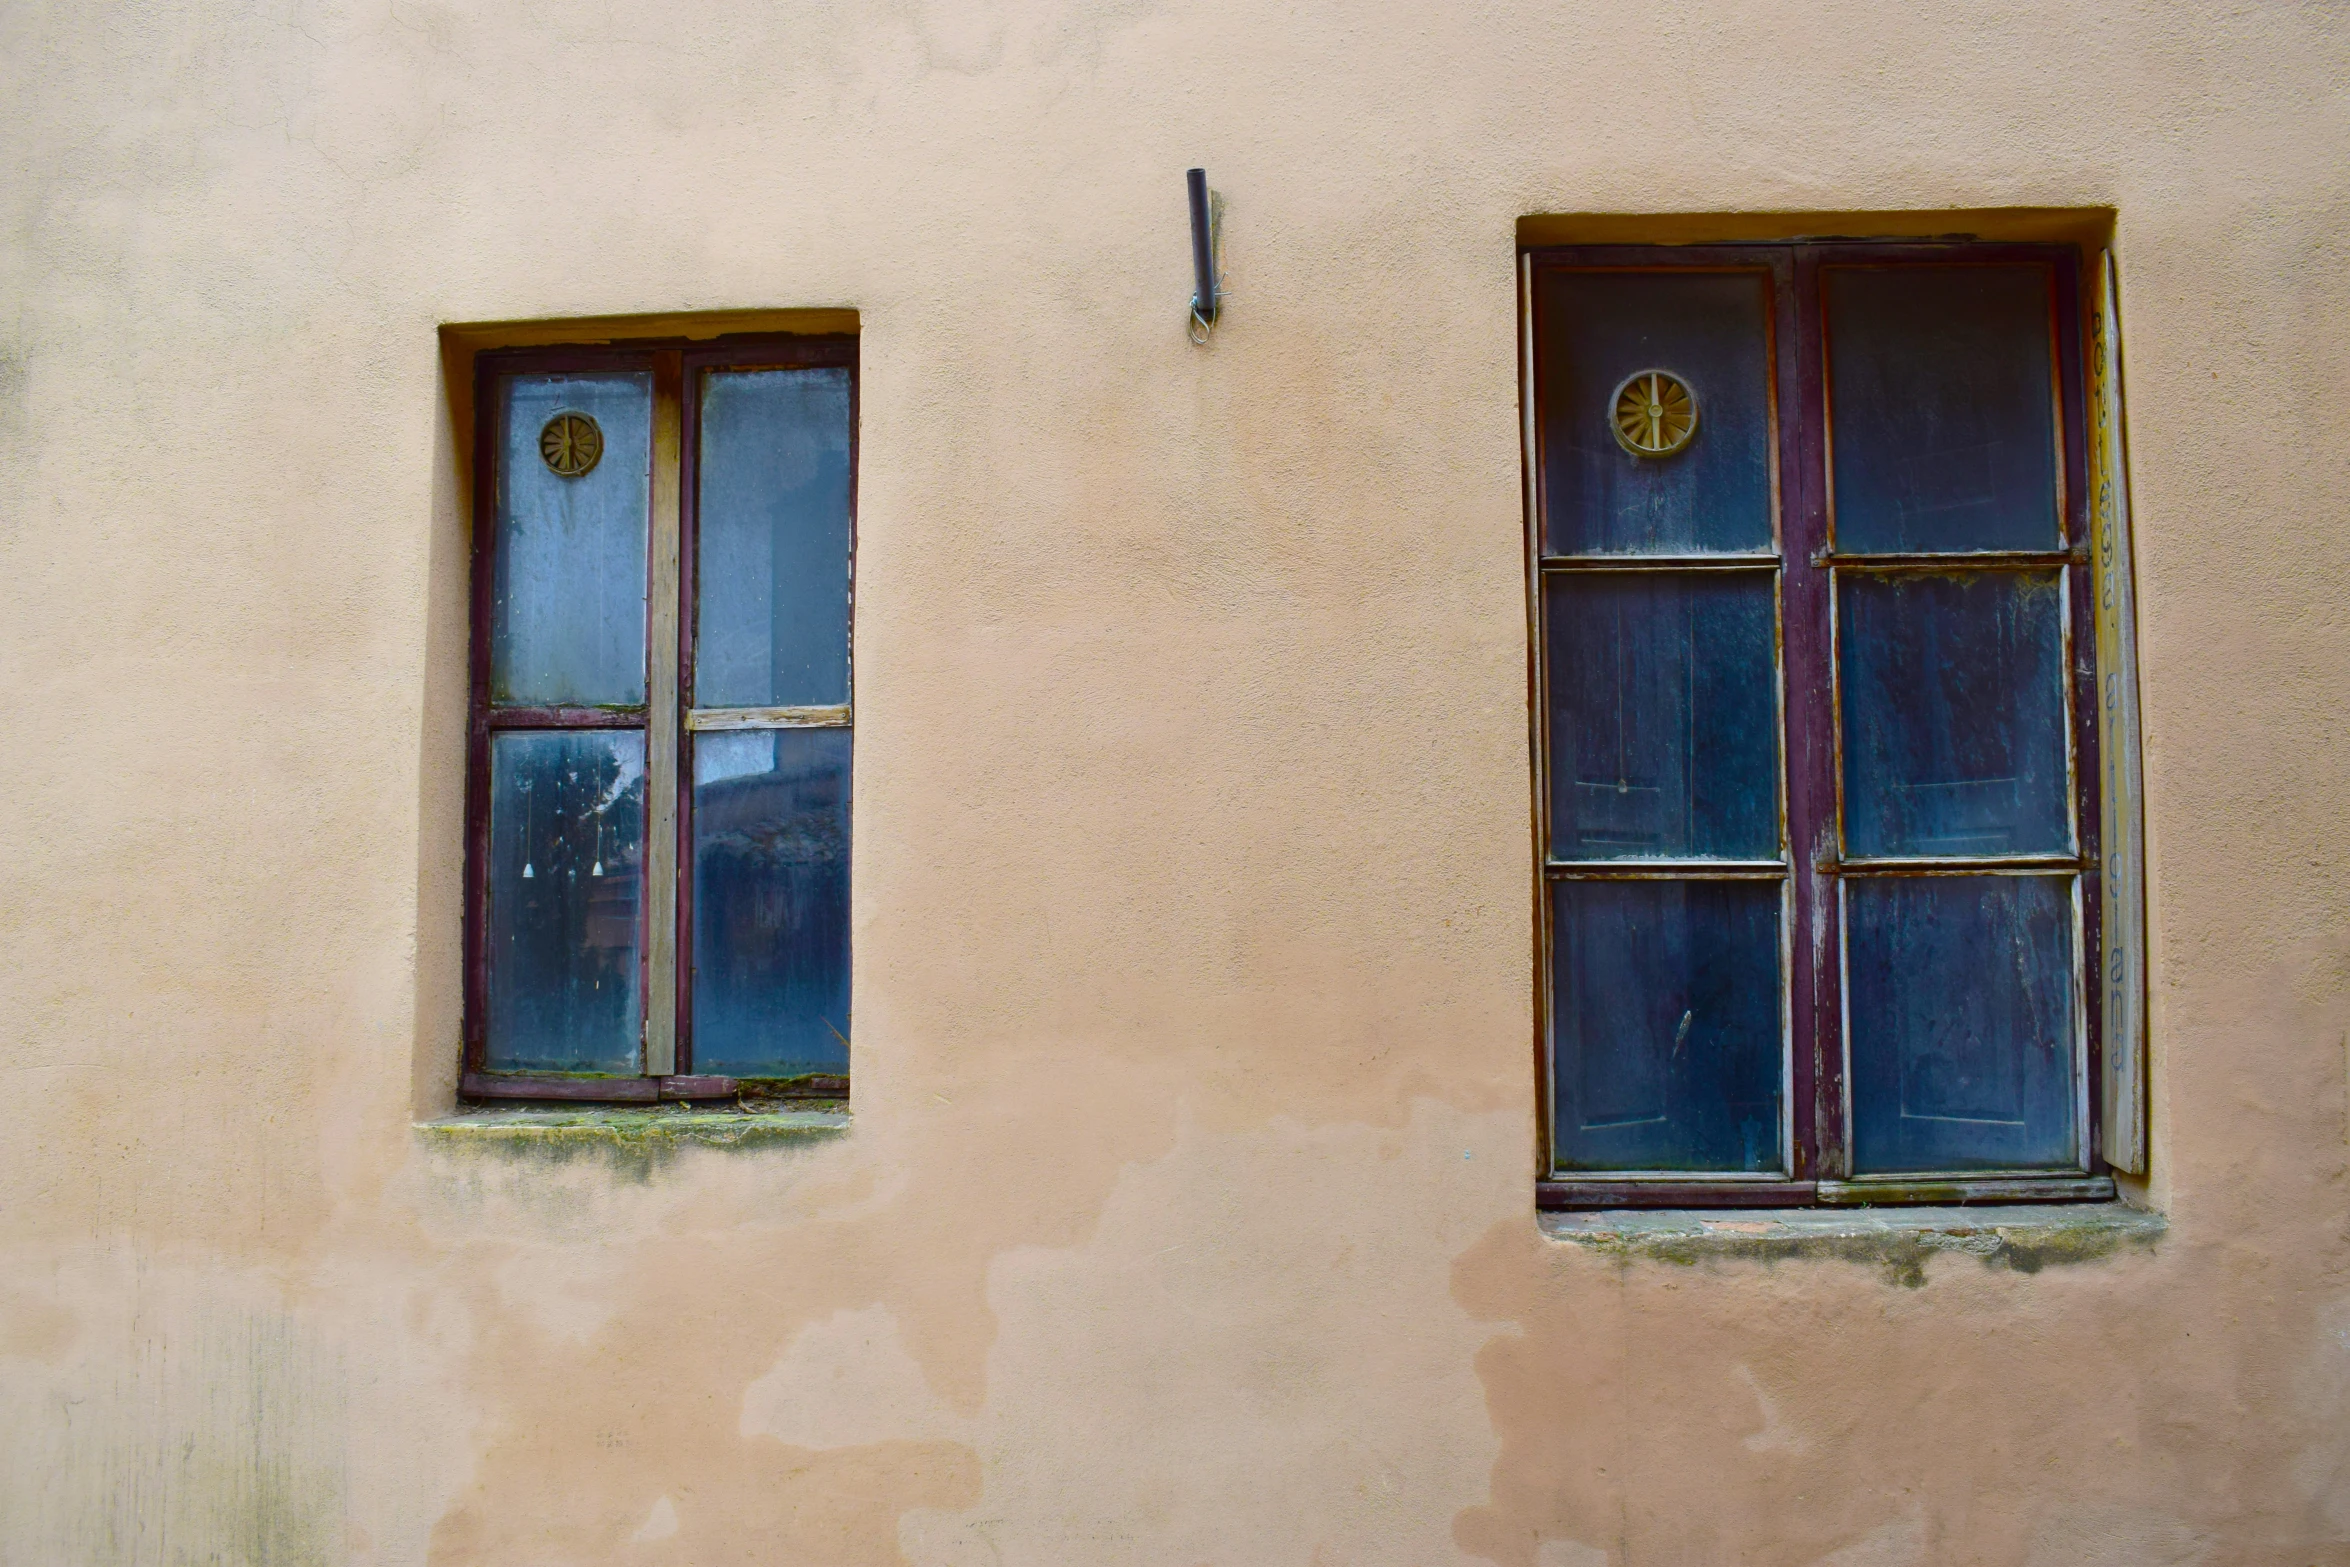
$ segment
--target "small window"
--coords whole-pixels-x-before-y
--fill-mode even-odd
[[[2096,347],[2083,323],[2081,258],[2060,246],[1801,245],[1529,251],[1526,271],[1542,964],[1548,1207],[2075,1199],[2112,1195],[2101,1117],[2111,1075],[2098,969],[2108,965],[2100,837],[2099,641],[2084,360]]]
[[[465,1094],[472,1097],[623,1101],[846,1094],[850,1031],[851,602],[855,479],[856,352],[852,338],[800,338],[488,352],[477,361],[477,470],[468,788],[468,896]]]

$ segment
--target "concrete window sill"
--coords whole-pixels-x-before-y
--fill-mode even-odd
[[[1870,1209],[1696,1210],[1548,1212],[1539,1215],[1543,1232],[1554,1240],[1617,1258],[1689,1265],[1714,1260],[1786,1261],[1837,1260],[1885,1267],[1896,1282],[1913,1286],[1925,1283],[1925,1263],[1938,1253],[1971,1256],[1989,1267],[2034,1274],[2046,1266],[2095,1261],[2131,1249],[2151,1249],[2168,1231],[2165,1217],[2117,1202],[1996,1207],[1883,1207]]]
[[[692,1146],[755,1148],[809,1145],[847,1132],[852,1122],[847,1108],[697,1109],[680,1104],[640,1108],[488,1109],[465,1111],[415,1125],[415,1130],[428,1144],[452,1151],[468,1149],[550,1153],[601,1152],[640,1156]]]

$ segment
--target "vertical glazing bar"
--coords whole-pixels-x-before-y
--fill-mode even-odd
[[[676,1066],[677,907],[676,834],[680,745],[679,687],[680,473],[682,384],[682,354],[670,349],[655,354],[655,367],[647,643],[648,655],[647,774],[649,818],[645,835],[645,901],[648,920],[643,1072],[651,1076],[669,1076]]]
[[[2143,830],[2136,671],[2133,660],[2134,604],[2115,263],[2110,250],[2098,259],[2088,363],[2096,669],[2097,673],[2102,927],[2098,965],[2103,1064],[2102,1137],[2104,1158],[2116,1169],[2143,1174],[2147,1167],[2145,1056],[2146,1007]]]

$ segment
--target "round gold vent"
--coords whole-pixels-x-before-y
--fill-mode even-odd
[[[539,444],[543,460],[552,471],[565,478],[578,478],[590,472],[600,460],[604,443],[600,429],[593,418],[583,413],[567,411],[553,416],[542,429]]]
[[[1699,410],[1692,392],[1679,377],[1661,370],[1643,370],[1626,379],[1617,390],[1612,407],[1612,423],[1618,444],[1635,457],[1656,458],[1671,455],[1686,446],[1694,435]]]

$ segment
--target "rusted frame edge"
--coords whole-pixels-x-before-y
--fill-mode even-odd
[[[2099,1202],[2116,1199],[2115,1182],[2106,1175],[2064,1176],[2020,1175],[2010,1176],[1916,1177],[1820,1181],[1569,1178],[1543,1180],[1537,1184],[1537,1208],[1546,1211],[1666,1209],[1768,1209],[1793,1207],[1956,1206]]]
[[[1810,1205],[1815,1200],[1816,1183],[1809,1180],[1706,1180],[1687,1178],[1647,1180],[1552,1178],[1537,1182],[1536,1207],[1545,1211],[1654,1208],[1766,1208]]]
[[[1819,1182],[1817,1200],[1822,1206],[1911,1205],[1956,1205],[2110,1201],[2116,1197],[2115,1183],[2108,1175],[2022,1175],[2008,1176],[1912,1177]]]
[[[847,1079],[831,1074],[779,1079],[750,1079],[698,1074],[602,1078],[522,1073],[483,1073],[468,1071],[463,1075],[463,1092],[466,1099],[627,1105],[757,1098],[846,1099]]]

